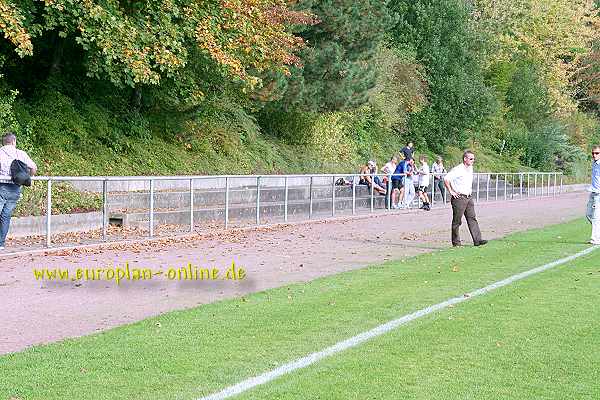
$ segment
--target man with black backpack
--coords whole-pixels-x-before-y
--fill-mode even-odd
[[[30,176],[35,174],[37,170],[37,166],[25,152],[16,148],[16,135],[12,132],[8,132],[3,135],[2,142],[3,146],[0,149],[0,177],[10,177],[10,179],[0,179],[0,250],[4,250],[5,241],[9,228],[12,214],[20,197],[21,189],[22,185],[30,186]]]

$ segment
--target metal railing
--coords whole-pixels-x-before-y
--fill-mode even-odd
[[[216,189],[224,191],[223,217],[222,222],[225,228],[229,228],[231,224],[231,196],[234,191],[247,190],[254,190],[255,225],[263,225],[262,207],[266,207],[266,202],[261,201],[261,191],[271,188],[283,189],[283,204],[277,203],[277,207],[283,206],[283,222],[288,222],[290,207],[300,205],[308,207],[308,220],[314,218],[316,201],[322,202],[323,198],[315,199],[315,188],[327,188],[330,205],[330,216],[336,216],[344,207],[337,203],[350,201],[348,208],[352,215],[356,215],[359,209],[357,199],[366,200],[366,208],[369,213],[374,213],[376,209],[392,211],[394,205],[393,200],[399,196],[393,194],[391,182],[406,178],[404,174],[397,175],[367,174],[317,174],[313,175],[232,175],[206,176],[103,176],[99,177],[87,176],[36,176],[32,180],[46,182],[45,247],[52,247],[52,205],[53,183],[64,182],[96,182],[101,184],[102,216],[101,240],[108,241],[109,209],[109,184],[116,182],[144,182],[149,184],[147,236],[155,237],[155,211],[156,184],[165,181],[183,182],[189,191],[189,227],[188,232],[194,232],[198,207],[193,196],[208,185],[196,185],[209,180],[221,182]],[[473,181],[473,197],[476,202],[491,201],[505,201],[538,197],[555,196],[563,192],[563,177],[561,173],[549,172],[523,172],[521,173],[475,173]],[[444,175],[429,174],[429,183],[427,190],[432,208],[440,205],[446,205],[449,200],[445,190],[441,190],[438,182]],[[308,199],[290,200],[290,189],[308,186]],[[381,189],[385,190],[385,195],[375,194],[375,185],[371,184],[377,177],[382,181]],[[341,187],[350,187],[350,197],[336,196],[336,190]],[[254,182],[254,186],[240,185],[235,188],[231,186],[235,179]],[[421,200],[418,195],[407,207],[414,208],[421,205]],[[358,195],[357,188],[367,185],[367,197]],[[163,188],[158,193],[165,193],[169,190]],[[276,185],[268,183],[276,179]],[[341,177],[344,182],[338,182]]]

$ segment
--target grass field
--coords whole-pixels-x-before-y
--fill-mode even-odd
[[[582,219],[571,223],[514,235],[479,248],[467,247],[447,250],[351,272],[169,314],[90,336],[66,341],[0,357],[0,399],[197,399],[411,312],[586,249],[588,228]],[[596,261],[600,253],[594,253],[498,290],[425,317],[368,342],[235,397],[244,399],[600,399],[600,264]]]

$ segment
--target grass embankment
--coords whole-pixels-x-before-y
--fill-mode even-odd
[[[450,249],[381,265],[164,315],[94,335],[43,346],[0,357],[0,398],[32,399],[195,399],[357,334],[392,319],[587,248],[587,226],[580,220],[540,230],[512,235],[484,246]],[[599,371],[591,366],[600,363],[600,353],[592,351],[600,345],[596,324],[600,317],[600,272],[593,254],[408,325],[368,343],[249,392],[239,398],[397,399],[401,395],[407,398],[514,398],[599,398]]]

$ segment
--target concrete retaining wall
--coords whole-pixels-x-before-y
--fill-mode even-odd
[[[102,228],[102,212],[92,212],[90,213],[52,215],[51,220],[51,227],[52,233],[58,233],[81,232]],[[14,217],[12,218],[8,237],[21,237],[42,235],[46,234],[46,216],[36,216],[34,217]]]

